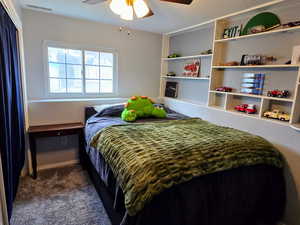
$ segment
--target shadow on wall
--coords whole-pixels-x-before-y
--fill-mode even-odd
[[[285,172],[284,170],[286,183],[287,201],[285,217],[285,223],[288,225],[295,225],[299,224],[300,218],[300,203],[299,194],[297,190],[297,184],[300,184],[300,180],[297,181],[293,174],[297,174],[297,170],[298,172],[300,168],[300,153],[293,152],[289,149],[285,148],[287,147],[277,145],[276,147],[280,148],[285,158]],[[291,168],[290,165],[293,165],[293,167],[298,164],[298,168]],[[286,160],[289,159],[289,161]]]

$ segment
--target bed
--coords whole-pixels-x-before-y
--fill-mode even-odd
[[[137,213],[133,215],[129,214],[124,202],[124,194],[109,163],[107,163],[100,151],[90,145],[91,141],[95,134],[105,128],[125,123],[120,118],[120,113],[123,107],[119,105],[108,112],[98,114],[92,106],[85,109],[86,125],[85,131],[86,143],[86,151],[81,152],[80,157],[81,162],[84,168],[86,168],[93,182],[113,225],[221,225],[249,225],[260,224],[273,225],[281,219],[284,213],[285,205],[285,183],[282,168],[277,167],[265,164],[260,164],[240,167],[233,169],[221,171],[201,176],[197,176],[186,182],[174,185],[155,196]],[[188,118],[165,107],[168,114],[166,120],[171,121],[184,120]],[[159,120],[150,118],[136,122],[139,123],[153,123]]]

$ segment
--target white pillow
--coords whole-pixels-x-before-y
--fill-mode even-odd
[[[113,106],[123,105],[126,103],[115,103],[113,104],[105,104],[93,106],[93,108],[96,110],[94,111],[101,112],[103,110]]]

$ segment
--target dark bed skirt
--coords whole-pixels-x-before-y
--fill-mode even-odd
[[[269,225],[275,225],[282,217],[284,213],[286,197],[285,188],[285,183],[282,169],[263,165],[245,167],[217,173],[196,178],[191,181],[174,187],[164,192],[153,199],[151,203],[146,206],[138,216],[127,218],[126,225],[196,225],[256,225],[260,224]],[[111,191],[107,189],[87,155],[84,151],[80,156],[82,166],[87,170],[94,185],[103,203],[109,217],[113,225],[120,225],[124,216],[125,211],[120,212],[116,212],[114,208],[114,195]],[[166,202],[172,202],[174,205],[166,205]],[[196,197],[192,197],[196,191],[198,193]],[[190,215],[183,219],[183,215]],[[183,224],[177,221],[185,221]],[[189,199],[188,203],[184,200]]]

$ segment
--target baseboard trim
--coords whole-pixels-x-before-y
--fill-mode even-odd
[[[67,166],[76,165],[80,163],[78,159],[74,159],[76,160],[73,160],[62,162],[50,164],[38,166],[37,170],[39,171],[44,170],[50,169],[63,167]]]

